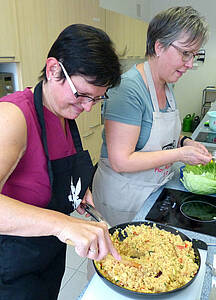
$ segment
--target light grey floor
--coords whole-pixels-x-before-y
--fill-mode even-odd
[[[66,264],[66,268],[62,283],[58,300],[75,300],[80,294],[88,282],[87,277],[87,260],[86,258],[82,258],[75,253],[74,247],[68,245],[67,249]],[[77,213],[76,212],[72,215],[81,218],[86,218],[81,216]]]

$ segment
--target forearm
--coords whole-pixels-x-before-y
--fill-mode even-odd
[[[0,234],[12,235],[25,236],[42,236],[57,235],[58,231],[62,231],[62,222],[67,216],[55,211],[43,208],[33,206],[33,205],[26,204],[16,200],[12,199],[1,194],[0,199],[0,212],[1,216],[0,221]]]
[[[143,171],[173,163],[180,160],[180,153],[178,149],[173,149],[169,150],[166,150],[150,152],[133,152],[131,155],[127,156],[120,156],[115,160],[111,160],[111,165],[113,169],[117,172],[136,172]]]
[[[72,242],[78,255],[89,258],[99,260],[103,259],[109,252],[118,260],[121,258],[112,244],[109,235],[107,227],[104,222],[99,222],[85,221],[81,219],[75,218],[56,211],[43,208],[35,207],[7,197],[1,194],[0,197],[0,212],[1,216],[0,221],[0,234],[7,235],[13,235],[29,237],[38,237],[54,235],[61,241],[66,243],[68,239]],[[89,249],[96,249],[96,252],[90,252]]]

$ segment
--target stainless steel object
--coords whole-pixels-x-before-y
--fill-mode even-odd
[[[104,222],[108,227],[108,229],[112,227],[111,226],[105,219],[91,204],[87,203],[84,204],[82,203],[79,205],[86,210],[85,211],[91,215],[97,222]]]
[[[111,226],[104,218],[91,204],[87,203],[84,204],[82,203],[79,205],[88,213],[98,222],[103,222],[107,225],[108,229],[112,227]],[[66,242],[69,245],[74,246],[74,244],[71,240],[67,239]]]

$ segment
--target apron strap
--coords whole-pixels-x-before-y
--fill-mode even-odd
[[[75,120],[67,119],[69,123],[70,130],[74,144],[77,152],[79,152],[83,151],[82,143],[81,140],[77,125]]]
[[[34,103],[39,123],[41,128],[42,142],[47,160],[48,172],[51,186],[53,186],[53,175],[50,158],[49,157],[46,132],[45,124],[43,107],[42,100],[42,81],[37,84],[37,85],[34,90]],[[82,143],[81,140],[77,126],[75,120],[70,120],[68,119],[70,131],[72,136],[75,147],[77,152],[79,152],[83,151]]]
[[[34,103],[38,119],[41,129],[41,134],[42,142],[47,160],[48,171],[51,187],[53,186],[53,173],[52,171],[51,162],[49,158],[48,148],[47,143],[46,131],[44,117],[42,99],[42,81],[38,83],[34,90]]]
[[[146,76],[147,81],[152,102],[154,109],[154,111],[158,112],[160,111],[159,108],[158,101],[156,93],[156,91],[154,83],[151,72],[150,66],[147,60],[145,63],[144,61],[144,69]],[[174,111],[176,108],[174,98],[169,86],[166,83],[165,88],[166,97],[167,99],[169,104],[172,111]]]

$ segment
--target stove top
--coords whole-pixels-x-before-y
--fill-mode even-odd
[[[200,132],[195,139],[195,141],[203,142],[207,143],[211,143],[216,144],[216,131],[215,133],[211,132]]]
[[[151,221],[197,232],[214,236],[216,236],[216,197],[204,195],[199,195],[188,192],[177,190],[172,189],[164,188],[162,192],[150,210],[146,217],[147,220]]]

